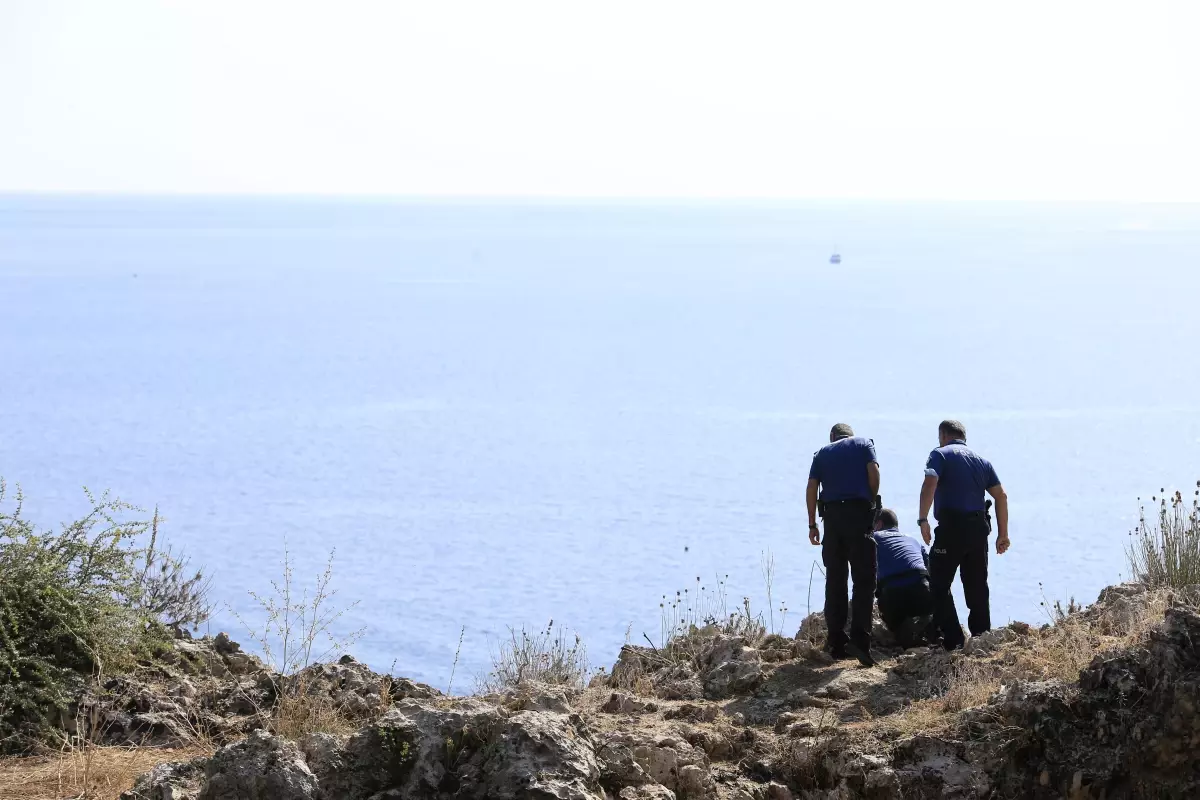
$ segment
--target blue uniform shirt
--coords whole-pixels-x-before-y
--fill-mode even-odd
[[[940,512],[944,510],[972,512],[985,510],[985,490],[1000,485],[1000,481],[991,463],[968,448],[963,440],[956,440],[932,451],[926,465],[925,476],[936,476],[938,480],[934,504],[934,516],[940,520]]]
[[[881,585],[889,578],[908,572],[928,569],[928,555],[926,549],[917,539],[901,533],[895,528],[873,532],[877,550],[877,581]],[[915,573],[908,579],[901,579],[889,582],[890,586],[900,586],[917,582],[923,576]]]
[[[867,465],[878,461],[872,440],[862,437],[848,437],[828,444],[815,453],[809,475],[810,480],[818,480],[821,484],[820,499],[829,502],[853,499],[874,499],[870,494],[867,479]]]

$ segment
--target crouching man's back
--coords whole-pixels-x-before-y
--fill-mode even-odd
[[[933,613],[933,602],[928,579],[928,553],[920,541],[899,531],[897,515],[890,509],[883,509],[879,514],[873,535],[877,553],[877,594],[881,616],[885,624],[904,647],[914,646],[931,621]]]

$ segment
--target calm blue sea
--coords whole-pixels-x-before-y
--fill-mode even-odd
[[[247,589],[267,589],[287,542],[301,578],[317,574],[332,547],[340,599],[360,602],[340,628],[368,628],[355,654],[375,666],[445,686],[462,626],[466,628],[456,685],[467,689],[507,625],[563,623],[580,632],[595,664],[611,664],[626,635],[658,637],[660,596],[726,575],[730,595],[764,605],[761,553],[775,555],[774,599],[788,605],[787,633],[822,596],[817,550],[806,543],[803,488],[811,455],[837,420],[874,439],[882,462],[884,499],[913,522],[923,465],[942,417],[963,419],[972,445],[992,459],[1011,497],[1013,549],[992,561],[994,618],[1039,620],[1041,597],[1091,599],[1124,571],[1123,548],[1141,497],[1200,479],[1200,314],[1200,207],[945,206],[930,204],[474,204],[295,199],[64,198],[8,196],[0,201],[0,474],[24,486],[28,514],[50,526],[83,509],[83,484],[162,511],[168,537],[212,572],[220,607],[211,627],[243,635],[229,608],[253,615]],[[840,268],[827,263],[834,246],[844,255]]]

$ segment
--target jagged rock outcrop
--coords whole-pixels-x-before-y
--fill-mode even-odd
[[[1152,632],[1146,645],[1116,653],[1100,653],[1080,676],[1078,687],[1051,682],[1007,686],[988,706],[1002,724],[1023,732],[1011,746],[1013,762],[1024,767],[997,777],[1014,792],[1020,786],[1032,797],[1087,796],[1147,796],[1146,787],[1155,787],[1155,797],[1200,797],[1200,615],[1194,607],[1178,605],[1168,608],[1162,629]]]
[[[260,730],[244,741],[226,746],[202,764],[203,774],[200,778],[196,764],[161,767],[143,778],[124,798],[134,800],[364,800],[386,798],[560,798],[564,800],[598,800],[603,796],[594,744],[579,715],[534,711],[509,712],[501,707],[472,699],[440,703],[406,698],[379,718],[342,742],[327,735],[308,736],[299,746]]]
[[[270,712],[277,698],[277,677],[268,671],[259,659],[244,652],[223,633],[214,638],[179,640],[153,664],[132,674],[112,678],[82,695],[67,732],[87,735],[93,741],[105,744],[148,746],[177,746],[201,737],[231,742],[269,724]],[[84,722],[85,730],[76,730],[75,719]]]
[[[440,697],[438,690],[409,680],[377,674],[347,655],[337,663],[312,665],[287,678],[270,670],[256,657],[246,653],[223,632],[212,638],[179,640],[152,665],[89,688],[79,699],[76,710],[68,716],[67,731],[101,744],[176,747],[203,737],[224,744],[271,726],[275,707],[282,692],[326,697],[341,717],[352,720],[369,720],[400,699]]]
[[[196,800],[316,800],[319,789],[317,779],[308,766],[301,750],[295,743],[271,735],[264,731],[256,731],[247,738],[220,750],[204,765],[205,776]]]
[[[328,697],[340,716],[352,720],[367,720],[378,716],[394,702],[405,699],[429,699],[441,696],[441,692],[429,686],[401,678],[378,674],[351,656],[344,656],[336,663],[311,665],[286,678],[276,678],[280,690],[286,693]]]
[[[139,800],[194,800],[198,797],[204,777],[204,769],[207,759],[197,759],[189,762],[169,762],[158,765],[138,778],[131,790],[122,794],[122,799]]]
[[[1132,585],[1107,588],[1096,604],[1050,627],[1017,623],[975,638],[965,651],[882,649],[881,663],[874,669],[832,660],[820,650],[824,623],[816,614],[805,621],[797,638],[736,636],[706,630],[675,652],[625,646],[613,671],[585,692],[561,687],[528,686],[488,698],[447,698],[426,687],[383,679],[352,660],[310,669],[287,684],[334,698],[363,725],[349,737],[314,733],[293,744],[263,730],[221,749],[210,759],[155,768],[126,795],[127,800],[310,800],[449,800],[453,798],[560,798],[572,800],[776,800],[942,798],[1123,798],[1200,796],[1200,611],[1187,592],[1168,598]],[[1096,654],[1075,680],[1049,658]],[[257,673],[239,673],[222,657],[228,680],[248,680]]]

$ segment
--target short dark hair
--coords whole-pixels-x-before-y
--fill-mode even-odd
[[[851,426],[846,423],[838,423],[833,426],[830,432],[830,442],[854,436],[854,432]]]
[[[884,508],[878,513],[878,520],[882,525],[883,529],[897,528],[899,524],[898,516],[892,509]]]
[[[947,419],[941,422],[939,426],[939,433],[949,436],[955,439],[966,440],[966,428],[960,421]]]

